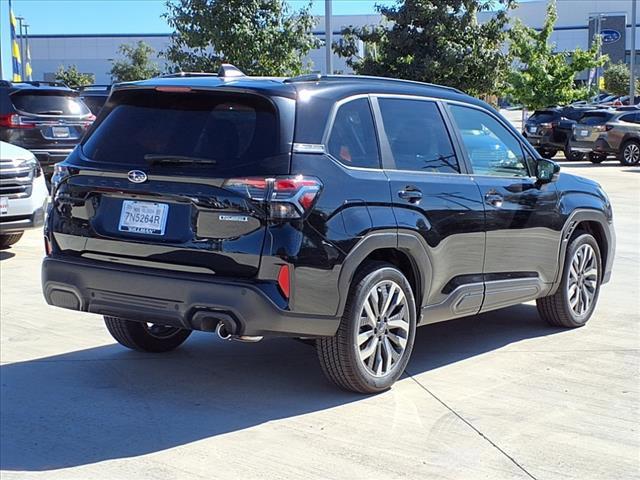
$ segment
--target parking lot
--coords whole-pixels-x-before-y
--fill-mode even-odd
[[[311,478],[582,479],[631,479],[640,476],[640,170],[609,161],[597,166],[587,162],[561,163],[564,170],[599,180],[612,199],[618,241],[612,281],[603,288],[598,309],[587,327],[571,331],[545,326],[532,304],[420,328],[406,375],[388,392],[368,397],[338,391],[322,376],[313,347],[284,338],[248,344],[224,342],[211,334],[196,333],[174,353],[159,355],[135,353],[114,344],[99,317],[46,306],[40,290],[41,233],[32,230],[13,248],[0,252],[1,296],[1,458],[3,479],[206,478]]]

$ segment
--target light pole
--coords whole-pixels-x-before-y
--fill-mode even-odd
[[[598,14],[595,18],[596,34],[599,40],[597,56],[598,62],[601,58],[602,54],[602,37],[601,33],[602,27],[602,20],[606,18],[604,14]],[[596,74],[595,78],[596,84],[596,88],[599,95],[600,91],[600,68],[598,65],[596,68]]]
[[[332,0],[325,0],[325,50],[326,60],[325,64],[326,70],[325,74],[329,75],[333,74],[333,65],[332,42]]]
[[[636,46],[636,14],[637,0],[632,0],[631,28],[630,69],[630,79],[629,94],[630,100],[629,105],[633,105],[635,98],[635,68]]]
[[[23,62],[26,78],[23,77],[23,81],[32,81],[32,70],[29,45],[29,40],[28,31],[29,25],[25,23],[23,26],[24,28],[25,41],[25,45],[26,49],[25,49]],[[30,68],[27,71],[27,65]]]
[[[24,17],[19,16],[15,18],[19,23],[19,34],[20,40],[19,44],[20,54],[20,66],[21,70],[20,74],[23,81],[24,79],[25,67],[24,58],[23,29],[23,25]]]

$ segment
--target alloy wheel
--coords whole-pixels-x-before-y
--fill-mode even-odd
[[[386,375],[393,370],[403,356],[406,350],[410,330],[408,302],[401,287],[392,280],[385,280],[373,286],[366,297],[360,313],[357,340],[358,356],[362,364],[368,372],[377,377]]]
[[[578,316],[586,315],[593,303],[597,293],[598,281],[598,266],[596,254],[592,246],[588,244],[583,244],[578,248],[574,254],[570,264],[569,278],[567,284],[567,296],[571,310]]]
[[[624,150],[623,155],[625,162],[629,165],[633,165],[637,163],[640,159],[640,147],[635,143],[629,143]]]

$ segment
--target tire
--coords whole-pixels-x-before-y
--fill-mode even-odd
[[[566,160],[573,161],[582,161],[585,157],[585,153],[572,150],[567,142],[563,151],[565,156]]]
[[[553,326],[572,328],[580,327],[586,324],[593,312],[597,303],[602,275],[602,266],[600,250],[594,236],[584,232],[577,232],[570,242],[565,257],[561,283],[555,294],[536,300],[538,311],[541,317]],[[581,293],[582,289],[592,292],[588,304],[585,300]],[[582,279],[577,281],[576,294],[572,293],[575,278]],[[586,258],[584,266],[585,270],[581,269],[582,265],[580,258]],[[583,254],[591,250],[593,257]],[[581,313],[581,303],[584,308],[584,303],[588,305]],[[578,275],[574,276],[572,271],[577,271]],[[591,273],[580,276],[586,271]],[[577,304],[572,306],[574,298]],[[593,266],[596,270],[594,274],[592,270]],[[583,252],[582,257],[578,252]]]
[[[19,233],[6,234],[0,235],[0,249],[4,249],[18,242],[22,237],[24,232],[17,232]]]
[[[618,156],[618,158],[621,164],[627,166],[632,166],[640,164],[640,143],[634,140],[630,140],[625,142],[622,147]]]
[[[366,394],[381,392],[391,387],[404,371],[412,351],[415,336],[416,322],[416,307],[413,292],[409,283],[403,274],[391,264],[376,261],[365,264],[354,277],[340,325],[335,336],[318,339],[315,344],[322,369],[327,378],[343,389]],[[390,303],[385,314],[384,307],[386,298],[390,298]],[[372,301],[380,292],[383,296],[379,302]],[[366,338],[359,345],[358,338]],[[372,352],[369,357],[362,358],[368,352]],[[383,314],[378,317],[376,310]]]
[[[587,155],[587,159],[592,163],[597,164],[599,164],[606,160],[607,156],[606,154],[592,152]]]
[[[544,158],[552,159],[558,153],[558,149],[540,148],[536,148],[537,152]]]
[[[104,316],[104,321],[109,332],[117,342],[124,346],[133,350],[156,353],[171,351],[181,345],[190,335],[191,331],[178,328],[153,324],[149,325],[145,323],[133,321],[115,317]]]

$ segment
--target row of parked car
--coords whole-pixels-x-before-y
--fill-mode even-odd
[[[552,158],[561,150],[564,154],[567,160],[582,160],[586,158],[593,163],[600,163],[608,159],[618,159],[622,165],[637,165],[640,161],[640,109],[637,104],[618,106],[616,102],[628,102],[628,97],[614,101],[602,101],[589,104],[575,104],[563,107],[553,107],[535,111],[525,122],[523,134],[543,157]],[[609,100],[608,96],[603,100]]]
[[[44,219],[49,194],[47,184],[56,163],[63,161],[81,139],[108,97],[111,86],[93,86],[75,90],[57,82],[18,82],[0,81],[0,248],[4,248],[18,241],[26,229],[42,226]]]

